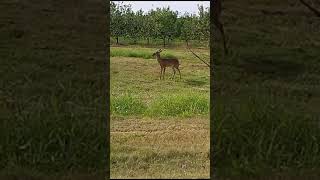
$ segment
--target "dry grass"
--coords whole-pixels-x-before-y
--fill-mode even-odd
[[[198,119],[194,118],[188,119],[127,119],[119,120],[113,119],[111,126],[111,150],[112,154],[111,159],[111,178],[209,178],[209,170],[210,166],[209,159],[209,142],[210,132],[208,119]]]

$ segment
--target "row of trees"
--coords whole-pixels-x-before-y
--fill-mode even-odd
[[[201,5],[198,5],[198,14],[192,14],[186,13],[182,16],[178,17],[178,11],[172,11],[170,7],[164,8],[156,8],[154,11],[153,9],[147,12],[140,10],[134,13],[130,5],[126,5],[121,3],[116,4],[110,0],[111,28],[111,36],[115,38],[118,45],[119,42],[119,37],[124,37],[131,38],[135,42],[139,39],[143,39],[147,40],[148,45],[150,43],[150,39],[162,39],[164,48],[170,40],[177,39],[184,40],[188,44],[189,40],[194,40],[209,41],[210,33],[209,29],[210,25],[209,8],[205,8]]]

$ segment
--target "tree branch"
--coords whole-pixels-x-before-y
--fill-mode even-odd
[[[196,54],[192,51],[188,45],[187,44],[187,49],[196,57],[204,63],[210,68],[211,68],[210,64],[209,64],[206,62]]]
[[[316,9],[309,4],[303,0],[300,0],[300,2],[304,5],[310,10],[317,16],[320,17],[320,11]]]

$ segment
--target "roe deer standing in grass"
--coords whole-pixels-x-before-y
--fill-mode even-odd
[[[181,74],[179,68],[179,64],[180,66],[178,59],[176,58],[161,58],[159,53],[163,51],[161,49],[157,51],[151,56],[156,57],[157,61],[158,61],[161,68],[160,76],[160,80],[161,80],[161,76],[162,76],[164,80],[164,76],[166,67],[172,67],[174,73],[172,78],[174,78],[176,71],[175,69],[177,69],[179,73],[180,77],[181,80]]]

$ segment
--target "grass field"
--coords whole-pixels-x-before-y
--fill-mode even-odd
[[[178,74],[174,79],[169,79],[172,75],[172,69],[167,68],[165,80],[159,80],[160,67],[156,59],[151,57],[152,53],[156,51],[156,48],[142,48],[138,46],[111,47],[111,164],[111,178],[209,178],[209,136],[210,132],[209,117],[209,68],[199,60],[195,59],[184,48],[168,49],[162,53],[164,57],[174,56],[179,58],[182,78],[180,81]],[[209,56],[209,50],[200,49],[199,51],[205,56]]]
[[[270,179],[294,179],[294,176],[313,179],[319,179],[320,155],[320,90],[320,20],[300,4],[289,1],[256,1],[250,4],[250,1],[243,0],[239,2],[224,1],[223,19],[231,53],[223,58],[220,39],[216,39],[214,46],[215,51],[212,55],[215,59],[215,90],[214,94],[216,107],[213,111],[214,152],[213,156],[214,160],[215,175],[223,179],[227,177],[244,177],[243,179],[250,177]]]
[[[71,4],[66,4],[56,1],[52,3],[45,1],[34,3],[8,1],[0,4],[1,14],[6,14],[1,24],[0,33],[1,44],[0,57],[0,180],[13,179],[28,180],[47,179],[98,179],[106,176],[107,154],[106,95],[105,59],[106,51],[104,45],[106,40],[101,38],[105,33],[105,4],[89,3],[85,1],[78,1],[79,12],[85,13],[95,19],[84,22],[77,19],[70,19],[68,14]],[[43,10],[49,8],[53,12],[46,16]],[[28,23],[28,28],[22,24]]]

